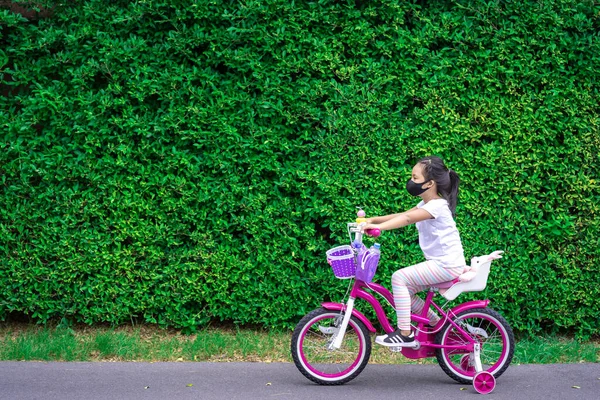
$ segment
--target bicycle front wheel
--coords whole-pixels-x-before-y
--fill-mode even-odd
[[[514,335],[510,326],[504,318],[497,312],[489,308],[467,310],[458,314],[453,320],[463,330],[469,334],[471,338],[479,342],[481,346],[480,357],[483,370],[492,374],[494,378],[499,377],[508,367],[513,358],[514,350]],[[436,350],[436,357],[439,364],[446,374],[459,383],[472,383],[476,373],[473,354],[462,350],[440,348]],[[447,323],[436,336],[436,343],[444,345],[464,345],[468,343],[467,339],[451,324]]]
[[[368,362],[371,351],[371,339],[368,331],[364,324],[354,317],[351,317],[340,349],[332,349],[330,346],[338,333],[344,314],[339,311],[332,311],[321,308],[313,311],[303,317],[294,330],[291,343],[291,352],[295,365],[303,375],[312,381],[322,385],[340,385],[350,381],[360,374]]]

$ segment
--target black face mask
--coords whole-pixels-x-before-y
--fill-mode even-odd
[[[407,182],[406,187],[406,188],[409,193],[410,194],[414,196],[418,196],[422,194],[430,188],[427,188],[423,189],[422,186],[428,181],[425,181],[421,183],[415,183],[412,179]]]

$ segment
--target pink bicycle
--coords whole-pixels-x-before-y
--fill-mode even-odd
[[[360,374],[368,363],[371,352],[371,334],[377,332],[370,320],[355,308],[355,299],[363,299],[373,308],[380,324],[386,333],[394,331],[382,306],[373,293],[379,295],[393,308],[394,301],[392,293],[381,285],[371,281],[377,267],[379,255],[370,253],[364,246],[361,223],[348,223],[348,230],[352,246],[341,246],[328,251],[328,260],[336,277],[343,279],[354,279],[347,302],[325,302],[302,318],[295,328],[292,336],[291,351],[295,365],[303,375],[312,381],[322,385],[339,385],[349,382]],[[459,383],[471,384],[478,393],[486,394],[493,391],[498,377],[510,366],[514,351],[514,337],[511,327],[499,313],[488,307],[489,300],[469,301],[450,308],[447,304],[463,293],[483,290],[486,285],[493,257],[492,255],[474,258],[472,262],[478,263],[475,277],[467,282],[450,282],[430,288],[425,299],[425,305],[421,314],[412,314],[411,318],[416,340],[414,347],[390,347],[391,351],[399,352],[411,359],[434,357],[447,375]],[[427,314],[431,307],[442,317],[436,326],[430,327]],[[447,301],[441,306],[435,303],[433,299],[438,294]],[[378,232],[371,232],[372,236],[378,236]]]

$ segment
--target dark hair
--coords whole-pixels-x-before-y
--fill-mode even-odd
[[[441,158],[434,156],[422,158],[419,162],[423,167],[423,174],[426,181],[432,180],[436,182],[439,194],[448,201],[448,204],[453,216],[455,216],[456,207],[458,198],[458,189],[460,181],[456,172],[447,168]]]

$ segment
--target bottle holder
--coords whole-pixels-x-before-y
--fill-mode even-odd
[[[380,258],[380,254],[371,252],[368,252],[363,255],[362,261],[358,267],[357,267],[355,275],[357,280],[360,280],[370,284],[376,272]]]

